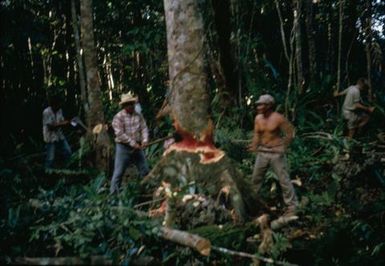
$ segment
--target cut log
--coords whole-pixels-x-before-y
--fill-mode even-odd
[[[208,256],[210,255],[211,249],[211,242],[208,240],[197,235],[192,234],[187,232],[169,228],[165,227],[162,227],[160,231],[163,238],[182,245],[190,247],[198,251],[201,255]]]
[[[91,256],[90,259],[84,259],[77,257],[20,257],[15,259],[15,264],[24,265],[113,265],[112,260],[107,257],[103,256]]]

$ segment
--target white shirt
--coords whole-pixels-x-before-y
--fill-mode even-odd
[[[64,121],[64,118],[62,113],[62,109],[60,109],[55,113],[51,107],[47,107],[43,112],[42,118],[43,124],[43,136],[44,140],[46,143],[50,143],[64,139],[64,135],[61,129],[59,128],[54,130],[50,130],[48,126],[49,124],[53,124],[58,123]]]

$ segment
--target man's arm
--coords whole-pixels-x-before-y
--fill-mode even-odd
[[[148,144],[149,137],[149,133],[148,128],[145,121],[144,117],[141,114],[140,116],[140,125],[141,133],[142,143],[142,147]]]
[[[67,120],[62,120],[64,121],[53,123],[47,124],[48,128],[51,130],[56,130],[63,127],[67,126],[70,122]]]
[[[260,137],[258,125],[257,121],[257,117],[256,116],[254,123],[254,129],[252,141],[250,145],[248,146],[248,150],[252,152],[255,152],[257,148],[257,147],[260,143]]]
[[[122,143],[123,144],[127,144],[131,146],[133,148],[140,148],[139,144],[134,140],[127,135],[124,130],[124,125],[122,119],[122,118],[117,115],[116,114],[112,122],[112,127],[113,127],[116,138],[116,142]]]
[[[57,114],[60,116],[61,120],[60,122],[55,122],[54,116],[48,112],[43,112],[43,124],[47,126],[49,130],[56,130],[63,127],[67,126],[70,122],[67,120],[65,120],[62,114],[62,113]]]
[[[346,89],[341,92],[336,91],[333,93],[334,97],[342,96],[347,94],[348,89]]]
[[[354,104],[355,109],[360,109],[365,111],[371,113],[373,112],[375,108],[373,107],[368,107],[364,105],[359,102],[358,102]]]
[[[289,146],[292,141],[294,137],[295,131],[293,126],[287,119],[283,117],[283,120],[280,126],[280,128],[284,135],[283,140],[283,144],[285,149]]]

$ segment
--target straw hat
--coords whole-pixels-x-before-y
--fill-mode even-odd
[[[132,92],[127,92],[129,93],[123,94],[121,96],[121,102],[120,100],[119,105],[123,105],[125,103],[132,102],[136,102],[138,101],[138,97],[137,97],[130,93]]]
[[[269,94],[265,94],[260,96],[256,103],[259,104],[274,104],[275,102],[274,98],[270,95]]]

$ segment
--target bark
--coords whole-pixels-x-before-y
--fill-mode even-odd
[[[92,0],[82,0],[80,5],[81,15],[81,38],[85,64],[86,72],[87,93],[88,97],[87,99],[89,108],[86,114],[87,118],[88,126],[93,132],[92,140],[91,144],[93,148],[95,156],[95,165],[101,170],[108,171],[109,165],[109,161],[111,150],[111,146],[106,127],[103,126],[104,122],[104,117],[103,106],[101,98],[101,89],[99,79],[97,60],[97,54],[94,37],[93,24]]]
[[[171,190],[179,194],[188,192],[180,192],[180,188],[185,188],[191,186],[196,191],[203,195],[207,195],[214,199],[220,198],[224,190],[228,190],[223,204],[225,204],[232,213],[233,217],[228,219],[226,217],[226,213],[210,220],[205,220],[204,222],[212,223],[218,219],[231,221],[232,220],[237,223],[242,222],[246,217],[246,210],[251,215],[258,213],[261,205],[251,185],[234,167],[230,160],[225,156],[215,163],[203,164],[200,154],[176,150],[166,152],[166,154],[152,170],[148,176],[141,183],[155,190],[162,181],[170,184]],[[186,227],[186,220],[183,213],[176,212],[174,216],[178,217],[177,221],[166,221],[170,224],[173,224],[180,227]],[[173,202],[173,207],[181,204]],[[178,211],[187,211],[187,209],[183,210],[179,207]],[[192,223],[192,217],[190,217],[188,222]]]
[[[203,53],[204,45],[204,28],[201,14],[198,9],[198,3],[193,0],[180,1],[176,0],[164,0],[168,47],[169,74],[171,95],[170,99],[171,115],[174,121],[175,128],[182,140],[172,145],[165,151],[164,157],[158,163],[144,181],[145,184],[159,184],[163,181],[171,184],[172,190],[178,192],[188,184],[192,183],[196,186],[195,190],[201,194],[216,198],[222,193],[224,188],[229,188],[227,196],[228,202],[227,206],[231,211],[236,222],[241,222],[246,218],[245,203],[253,207],[257,207],[255,194],[252,190],[250,184],[246,184],[244,179],[239,172],[235,171],[234,167],[223,151],[216,148],[213,142],[213,125],[208,111],[209,101],[206,89],[207,85],[206,66]],[[167,206],[168,212],[172,213],[171,207]],[[173,221],[167,221],[170,225]]]
[[[135,79],[137,82],[137,86],[133,89],[136,95],[137,94],[142,105],[145,106],[149,105],[150,101],[148,93],[146,89],[146,85],[148,82],[148,75],[146,69],[145,71],[145,66],[149,64],[146,61],[146,57],[142,51],[138,50],[133,53],[134,55],[133,62],[134,66],[133,70]],[[140,28],[143,24],[142,11],[138,6],[133,13],[133,26]]]
[[[285,56],[285,57],[289,64],[290,63],[290,59],[288,50],[287,48],[286,39],[284,27],[284,24],[281,11],[280,9],[279,2],[278,0],[275,0],[275,4],[278,16],[280,23],[280,29],[282,42]]]
[[[203,53],[204,44],[203,39],[204,34],[202,18],[198,14],[197,4],[190,1],[184,1],[181,3],[171,0],[165,0],[165,6],[167,30],[169,70],[170,85],[172,94],[171,97],[171,105],[174,118],[179,124],[181,129],[191,133],[192,137],[197,140],[202,140],[206,137],[205,134],[210,128],[210,120],[208,111],[209,101],[206,91],[207,82],[207,78],[204,71],[205,65]]]
[[[14,263],[24,265],[112,265],[113,261],[110,259],[106,257],[102,256],[92,256],[88,259],[84,259],[79,257],[21,257],[15,258],[15,259]]]
[[[175,242],[179,244],[193,248],[198,251],[201,255],[208,256],[210,255],[211,249],[211,242],[203,237],[183,231],[178,230],[165,227],[160,228],[162,238]]]
[[[372,99],[372,90],[371,73],[372,55],[371,57],[372,43],[372,5],[371,0],[366,0],[366,4],[365,9],[366,13],[364,26],[365,38],[365,48],[366,58],[367,66],[366,64],[367,73],[368,89],[368,93],[369,101],[373,100]]]
[[[287,90],[285,100],[285,116],[289,118],[289,113],[290,105],[289,101],[290,97],[289,98],[291,91],[292,87],[295,82],[295,62],[294,57],[295,55],[294,51],[295,33],[295,25],[293,22],[293,26],[291,31],[289,43],[290,45],[290,51],[289,64],[288,83]]]
[[[334,30],[333,23],[333,8],[331,3],[329,3],[329,12],[327,16],[327,33],[328,45],[328,49],[326,57],[327,58],[327,62],[326,64],[330,74],[331,75],[333,76],[335,72],[336,71],[334,62],[335,54],[335,41],[333,37],[333,28]]]
[[[78,18],[76,10],[75,0],[71,0],[71,6],[72,26],[74,35],[76,51],[76,57],[78,68],[78,73],[81,96],[81,101],[85,112],[88,112],[87,96],[86,89],[85,73],[82,55],[81,53],[81,49],[79,28]]]
[[[345,2],[344,0],[340,0],[339,3],[339,26],[338,45],[338,53],[337,72],[337,91],[341,91],[341,67],[342,47],[342,39],[343,27],[344,7]]]
[[[306,0],[306,28],[308,44],[309,71],[310,83],[314,83],[317,71],[316,52],[316,46],[314,36],[314,30],[313,19],[314,15],[313,6],[313,0]]]
[[[297,88],[300,94],[303,92],[304,84],[305,80],[304,79],[303,70],[302,49],[302,42],[301,23],[300,23],[302,11],[302,0],[294,0],[293,2],[294,22],[295,28],[294,26],[295,32],[295,51],[296,55],[295,56],[296,60],[297,72]]]
[[[94,35],[93,28],[93,21],[92,0],[81,0],[81,38],[85,64],[86,69],[87,87],[89,110],[87,114],[88,121],[88,125],[91,129],[98,124],[104,122],[104,118],[103,107],[101,99],[101,91],[99,79],[97,59],[97,53],[95,45]]]

